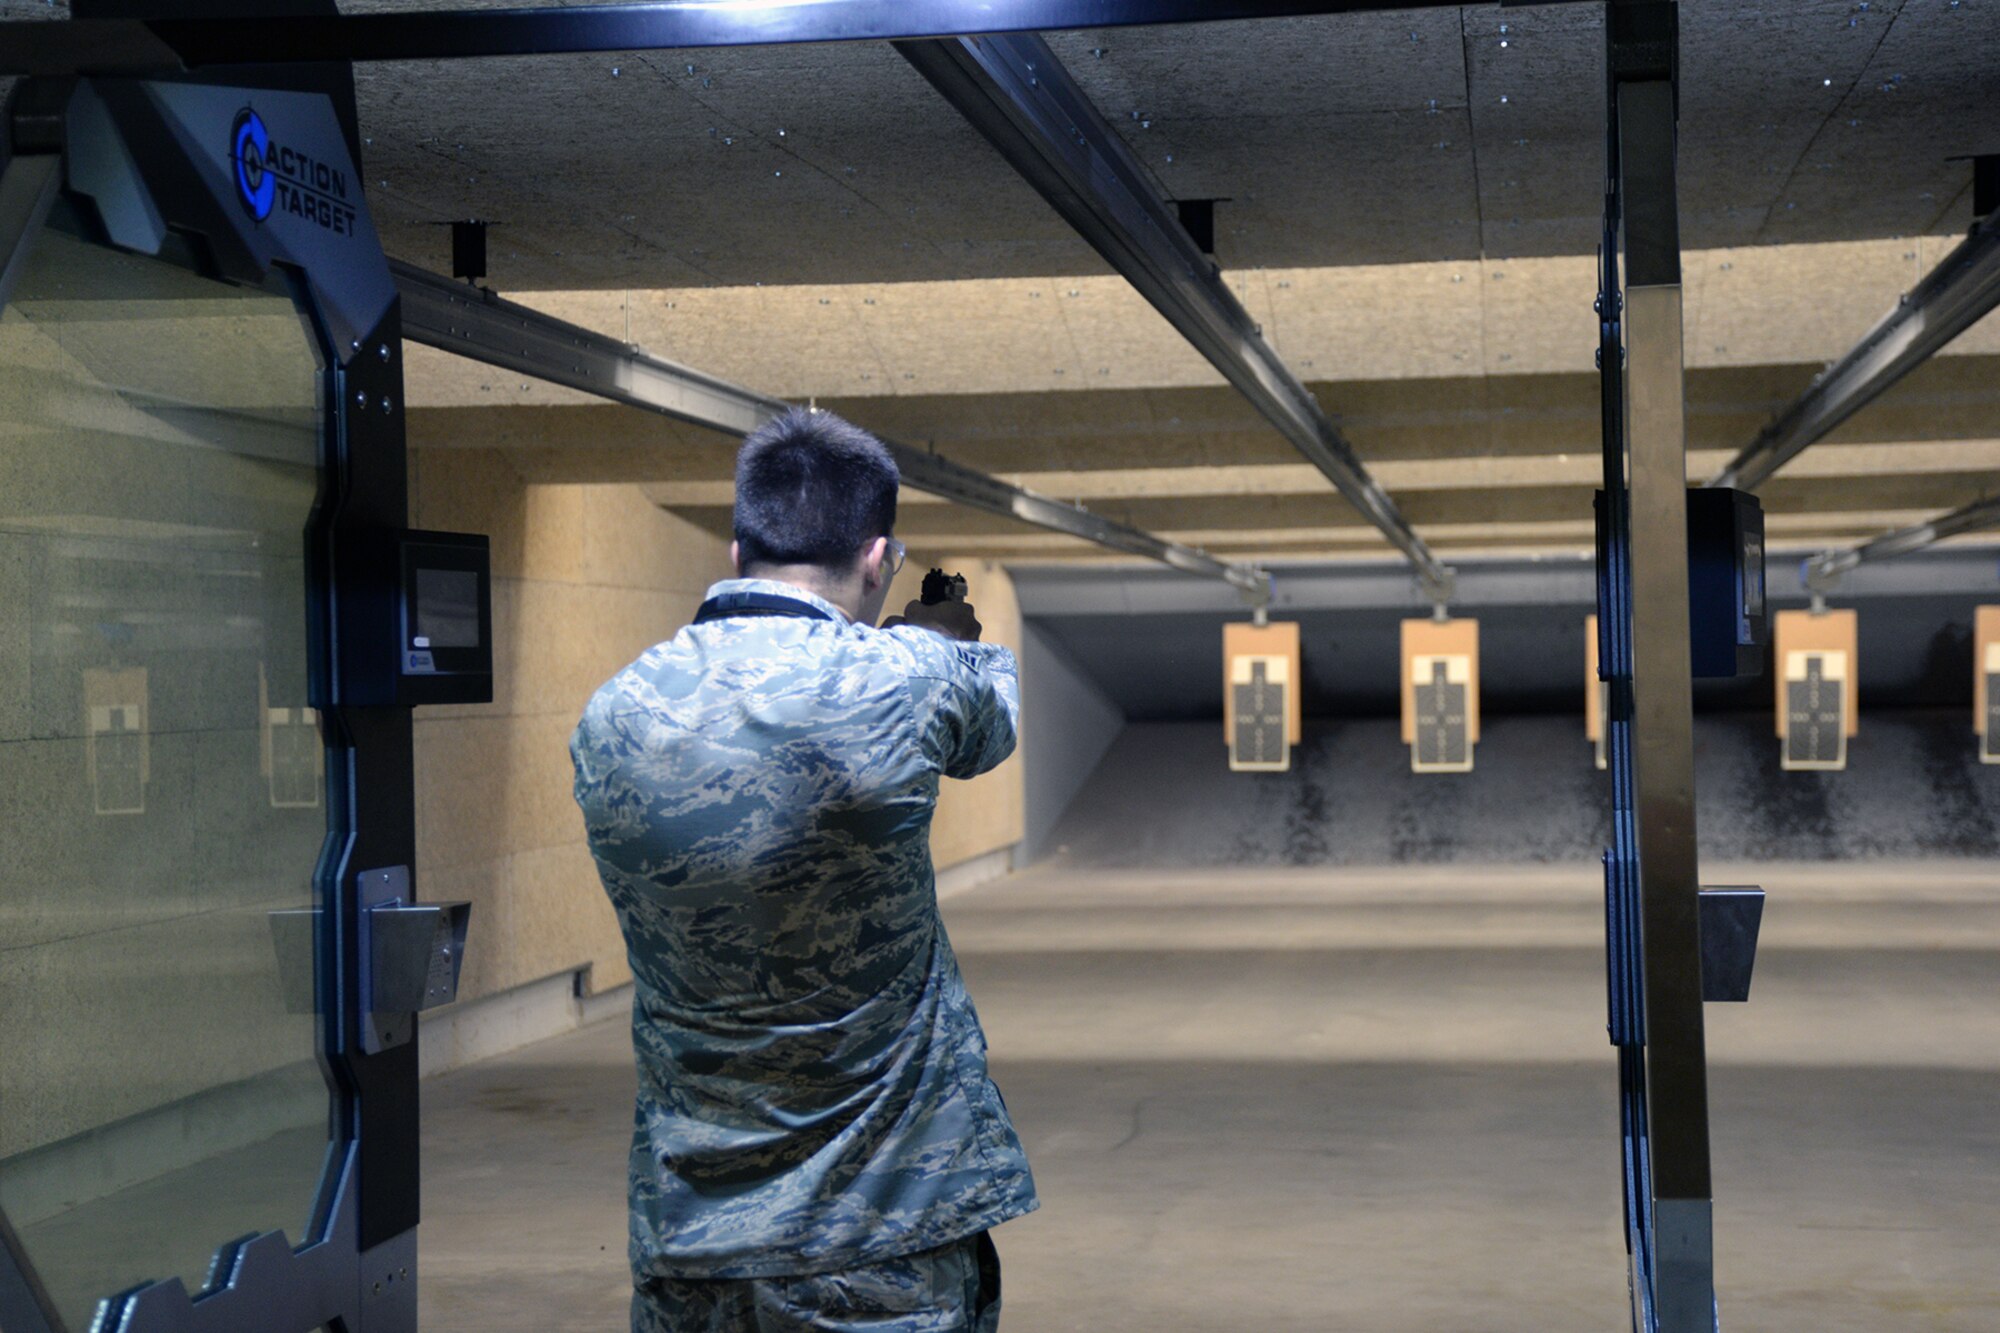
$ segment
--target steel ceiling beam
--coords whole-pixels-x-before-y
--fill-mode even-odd
[[[461,58],[957,36],[971,34],[1254,19],[1389,9],[1457,8],[1460,0],[1009,0],[1006,4],[985,0],[656,0],[652,2],[527,8],[409,10],[345,15],[27,22],[0,25],[0,74],[126,73],[208,65]]]
[[[1261,331],[1181,224],[1173,205],[1157,190],[1138,161],[1039,36],[1029,34],[896,43],[897,48],[1001,153],[1075,229],[1207,358],[1414,566],[1427,595],[1441,603],[1451,594],[1451,575],[1368,472],[1331,419],[1261,336]]]
[[[1959,245],[1912,289],[1845,357],[1822,373],[1707,485],[1754,490],[1805,449],[1817,442],[2000,304],[2000,213],[1983,219]]]
[[[1802,575],[1806,588],[1816,594],[1830,592],[1843,574],[1859,566],[1924,550],[1947,538],[1965,533],[2000,528],[2000,496],[1979,500],[1931,520],[1882,535],[1852,549],[1819,554],[1803,562]]]
[[[453,354],[740,437],[794,405],[660,358],[595,332],[400,261],[390,261],[400,295],[404,337]],[[1225,580],[1261,604],[1270,600],[1271,575],[1252,566],[1233,563],[1002,481],[920,449],[885,440],[907,485],[962,505],[1014,519],[1124,553],[1149,558],[1187,573]]]

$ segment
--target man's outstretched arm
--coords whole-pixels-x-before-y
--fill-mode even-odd
[[[986,772],[1006,759],[1015,749],[1020,708],[1018,668],[1013,654],[1004,647],[976,642],[980,627],[969,603],[951,602],[928,605],[912,601],[904,616],[884,624],[917,656],[912,684],[918,690],[919,722],[927,746],[944,776],[965,779]]]

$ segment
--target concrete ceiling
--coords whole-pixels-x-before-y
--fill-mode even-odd
[[[440,267],[448,251],[437,223],[468,215],[494,219],[492,279],[504,289],[878,282],[1103,272],[1103,266],[898,55],[884,45],[857,44],[361,67],[356,73],[373,209],[391,252]],[[1597,242],[1603,148],[1601,7],[1561,3],[1051,34],[1051,43],[1171,197],[1229,199],[1218,210],[1218,256],[1228,268],[1302,267],[1590,253]],[[2000,7],[1987,0],[1683,0],[1683,240],[1698,248],[1913,235],[1960,229],[1969,221],[1968,172],[1953,156],[2000,149]]]

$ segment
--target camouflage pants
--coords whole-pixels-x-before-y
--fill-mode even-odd
[[[987,1233],[982,1233],[942,1247],[843,1272],[790,1277],[706,1280],[648,1277],[636,1284],[631,1313],[631,1333],[997,1333],[1001,1306],[998,1256]]]

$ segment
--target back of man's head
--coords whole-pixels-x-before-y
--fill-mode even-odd
[[[738,454],[733,528],[743,569],[806,565],[835,571],[850,565],[868,543],[893,531],[900,474],[886,446],[866,431],[826,411],[795,409],[759,428],[746,439]]]

